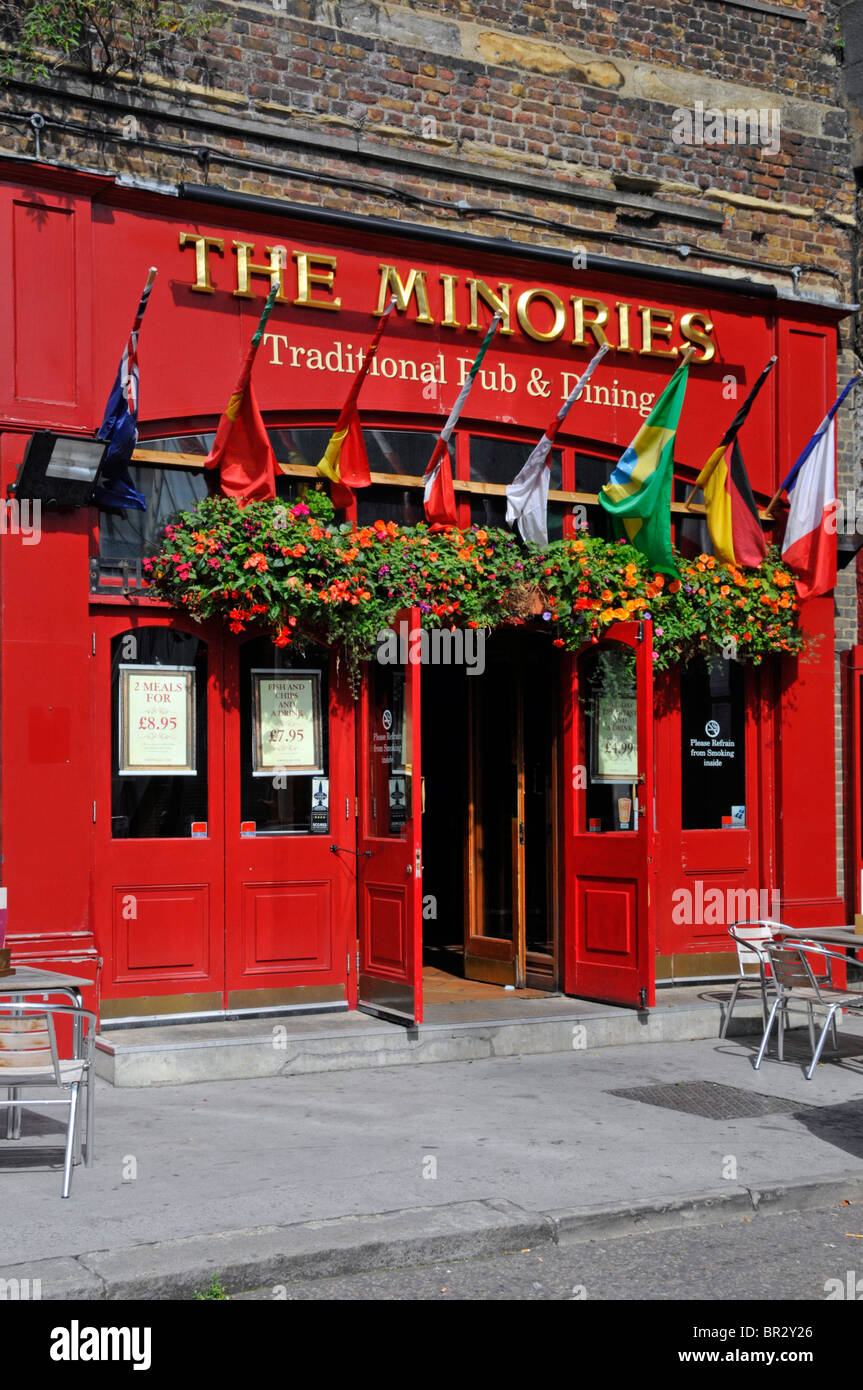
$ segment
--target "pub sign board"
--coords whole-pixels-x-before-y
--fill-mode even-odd
[[[195,761],[195,668],[183,666],[148,666],[120,664],[119,746],[119,776],[161,775],[194,776],[197,772]]]
[[[253,753],[253,775],[257,777],[271,777],[275,775],[317,775],[325,772],[322,762],[321,696],[321,672],[308,670],[290,672],[257,668],[252,671],[254,722]]]

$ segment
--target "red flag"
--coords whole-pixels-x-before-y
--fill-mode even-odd
[[[488,330],[447,420],[440,434],[424,474],[424,507],[427,520],[432,526],[456,526],[457,516],[449,447],[449,441],[487,350],[502,319],[499,312],[494,315]]]
[[[271,289],[257,329],[251,341],[236,388],[220,420],[213,446],[205,461],[206,468],[219,467],[221,488],[224,495],[234,498],[242,505],[255,500],[273,500],[276,495],[276,467],[272,448],[257,403],[251,381],[251,372],[266,321],[279,289],[279,283],[275,282]]]
[[[426,518],[431,525],[456,526],[458,521],[448,441],[440,436],[437,442],[426,470],[426,482],[424,492],[424,503]]]

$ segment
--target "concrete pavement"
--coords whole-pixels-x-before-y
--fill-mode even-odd
[[[798,1064],[767,1059],[758,1074],[751,1068],[752,1038],[666,1043],[453,1064],[140,1089],[97,1088],[97,1163],[76,1170],[70,1200],[61,1202],[59,1172],[47,1171],[36,1148],[57,1134],[56,1121],[25,1115],[23,1141],[0,1145],[4,1218],[0,1235],[0,1277],[13,1277],[12,1268],[61,1257],[70,1262],[48,1271],[42,1297],[61,1296],[77,1282],[94,1297],[130,1296],[129,1289],[179,1297],[231,1268],[247,1289],[297,1269],[342,1272],[380,1262],[482,1253],[536,1240],[582,1239],[630,1224],[713,1220],[718,1210],[755,1210],[764,1194],[796,1206],[863,1197],[863,1038],[847,1037],[844,1064],[824,1064],[808,1084]],[[686,1088],[702,1081],[732,1089],[708,1094],[707,1114],[688,1113],[610,1093],[647,1086]],[[760,1095],[767,1098],[759,1114],[733,1114]],[[789,1039],[789,1054],[805,1055],[801,1039]],[[701,1094],[697,1087],[682,1094],[687,1103]]]

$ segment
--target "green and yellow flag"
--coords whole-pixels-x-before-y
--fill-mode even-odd
[[[615,519],[621,534],[643,553],[655,570],[675,578],[679,577],[672,550],[671,533],[671,510],[674,442],[687,384],[689,365],[688,355],[675,372],[632,442],[623,453],[608,482],[599,492],[599,502]]]

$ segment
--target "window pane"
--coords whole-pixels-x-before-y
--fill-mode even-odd
[[[112,838],[190,838],[192,822],[207,822],[207,720],[206,715],[207,645],[191,634],[160,627],[145,627],[115,636],[112,641]],[[194,775],[153,774],[143,775],[120,775],[120,666],[194,667],[195,703]]]
[[[385,522],[392,521],[400,525],[413,526],[425,520],[423,505],[423,492],[421,488],[405,488],[373,486],[356,492],[358,524],[366,526],[379,519]]]
[[[158,545],[159,534],[169,517],[178,511],[190,508],[208,493],[208,480],[203,470],[188,470],[132,465],[129,470],[133,485],[146,499],[146,511],[129,509],[123,512],[100,511],[100,559],[109,561],[134,560],[154,552]],[[148,441],[148,445],[161,447],[171,441]]]
[[[376,837],[405,838],[409,799],[411,794],[408,782],[411,736],[407,724],[405,671],[403,667],[371,663],[369,668],[370,680],[370,694],[367,714],[369,744],[367,822],[367,834]]]
[[[745,826],[745,674],[742,665],[719,657],[709,659],[698,658],[690,662],[681,672],[682,792],[682,829],[718,829],[729,824]]]
[[[267,637],[244,642],[240,652],[241,748],[241,820],[255,823],[256,834],[312,834],[312,810],[323,806],[328,798],[326,780],[329,776],[328,749],[328,653],[322,648],[308,647],[302,656],[289,648],[277,648]],[[270,776],[255,776],[253,750],[255,709],[253,675],[255,671],[284,672],[308,670],[320,672],[321,760],[322,773],[274,773]],[[323,821],[317,816],[315,830],[320,831]]]
[[[576,491],[597,494],[603,485],[607,483],[616,464],[615,460],[601,458],[591,455],[577,453],[575,461]]]
[[[512,481],[527,461],[534,446],[524,443],[471,436],[470,444],[470,481],[493,483],[504,487]],[[505,527],[506,497],[501,494],[470,494],[471,520],[473,525]],[[565,505],[550,503],[548,509],[548,534],[550,540],[563,537],[563,517],[568,509]],[[557,491],[562,488],[561,451],[553,450],[551,456],[551,471],[550,488]]]
[[[700,554],[713,554],[714,550],[704,513],[695,512],[691,516],[684,513],[672,513],[672,527],[674,543],[685,557],[692,558]],[[691,491],[691,484],[683,479],[674,479],[673,496],[675,502],[684,502]],[[693,503],[704,505],[704,495],[700,489],[694,494]]]
[[[636,815],[638,760],[636,716],[637,700],[634,653],[630,649],[611,645],[583,652],[578,661],[579,703],[583,719],[587,761],[585,830],[599,832],[637,829]]]
[[[425,472],[437,439],[437,433],[365,429],[364,436],[371,471],[411,475],[418,477]]]
[[[470,481],[493,483],[504,487],[511,483],[528,459],[536,444],[472,436],[470,440]],[[562,487],[561,451],[556,449],[551,452],[551,470],[550,489],[559,491]]]

